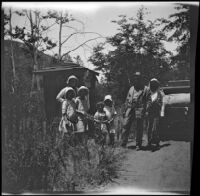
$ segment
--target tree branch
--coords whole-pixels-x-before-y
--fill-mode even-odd
[[[95,34],[101,36],[99,37],[104,37],[100,34],[95,32],[75,32],[71,34],[60,44],[62,45],[70,39],[73,35],[78,34],[87,34],[85,33],[91,34]]]
[[[63,25],[63,27],[71,28],[72,29],[76,31],[78,31],[78,29],[74,27],[66,25]]]
[[[99,36],[101,37],[95,37],[97,38],[90,39],[84,42],[80,45],[73,49],[65,53],[61,56],[61,59],[65,56],[74,51],[81,47],[88,42],[101,38],[105,38],[106,40],[106,37]]]

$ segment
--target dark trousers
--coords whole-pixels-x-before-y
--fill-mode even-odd
[[[135,118],[135,111],[133,110],[132,109],[126,117],[125,115],[124,122],[124,123],[122,135],[122,145],[126,145],[127,144],[130,132],[130,129],[133,121],[136,120],[136,146],[140,146],[142,145],[143,129],[143,118]]]
[[[151,143],[158,144],[160,140],[159,135],[159,117],[155,117],[151,116],[149,117],[148,118],[148,144],[153,144]]]
[[[109,145],[112,145],[113,147],[115,140],[115,134],[113,133],[109,133]]]

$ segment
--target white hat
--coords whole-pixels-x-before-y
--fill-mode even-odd
[[[157,84],[161,84],[160,83],[156,78],[152,78],[150,81],[150,84],[152,82],[156,82]]]
[[[153,78],[149,81],[154,81],[158,82],[159,81],[155,78]]]
[[[73,91],[74,95],[76,94],[74,89],[71,87],[66,87],[65,90],[65,97],[69,91]]]
[[[112,98],[112,96],[110,95],[106,95],[104,99],[104,101],[108,100],[113,101]]]
[[[67,80],[67,84],[69,84],[69,81],[72,79],[76,79],[74,80],[78,81],[78,78],[76,76],[72,75],[70,76],[69,76]]]
[[[89,92],[89,89],[85,86],[81,86],[80,88],[79,86],[77,93],[79,94],[81,90],[85,90],[85,91]]]
[[[141,72],[139,71],[138,71],[133,74],[136,76],[141,76]]]

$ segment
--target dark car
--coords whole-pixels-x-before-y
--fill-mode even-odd
[[[160,128],[161,135],[161,139],[164,140],[191,140],[193,135],[192,119],[191,110],[191,94],[190,81],[186,80],[183,80],[179,81],[169,81],[167,86],[166,86],[162,88],[165,94],[164,100],[165,104],[164,115],[161,120],[161,130]]]

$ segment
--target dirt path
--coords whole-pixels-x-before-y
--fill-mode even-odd
[[[126,155],[126,159],[122,160],[122,165],[120,169],[118,179],[115,179],[115,182],[102,187],[98,187],[95,191],[115,193],[123,194],[124,193],[129,194],[139,193],[136,191],[149,191],[170,192],[174,192],[179,191],[188,192],[190,188],[190,142],[178,141],[168,141],[166,142],[161,142],[161,147],[159,150],[152,152],[148,150],[144,150],[138,151],[132,148],[135,144],[133,142],[129,144],[129,148],[124,150]]]

